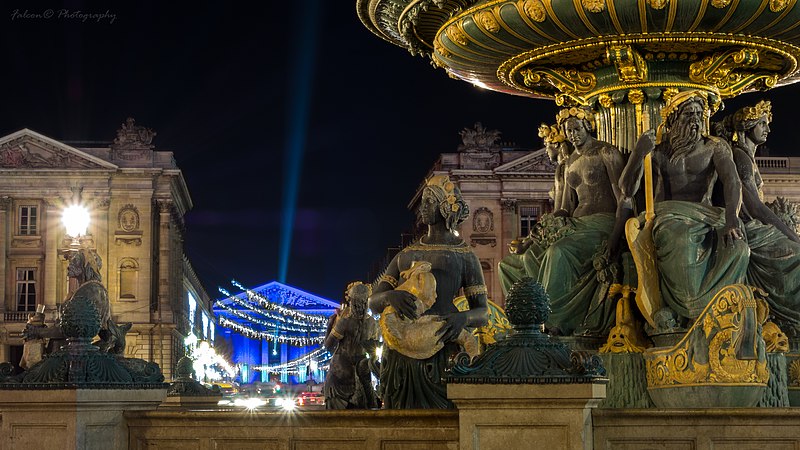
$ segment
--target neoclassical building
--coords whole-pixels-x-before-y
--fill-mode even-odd
[[[532,226],[542,214],[552,211],[552,192],[555,166],[550,160],[543,149],[535,150],[522,149],[510,144],[501,143],[499,130],[486,130],[480,123],[471,129],[465,129],[461,132],[462,142],[454,152],[441,154],[428,175],[446,174],[458,184],[471,212],[468,221],[461,225],[460,233],[464,240],[472,246],[481,263],[490,299],[502,306],[505,302],[497,273],[497,264],[508,252],[508,245],[513,239],[526,235]],[[783,197],[794,203],[800,203],[800,157],[758,157],[757,162],[764,181],[765,201],[771,201],[778,197]],[[409,205],[409,209],[416,209],[424,183],[419,188]]]
[[[171,152],[156,150],[152,142],[155,133],[129,118],[117,132],[117,137],[108,145],[73,145],[24,129],[0,138],[0,321],[0,361],[18,362],[22,351],[21,332],[29,315],[39,303],[45,306],[47,324],[53,326],[68,291],[66,255],[75,244],[66,234],[62,221],[62,211],[68,205],[79,203],[88,208],[91,217],[87,234],[80,238],[80,246],[96,250],[102,259],[102,279],[108,289],[113,317],[118,322],[133,322],[127,337],[127,355],[158,362],[168,380],[175,362],[184,353],[183,340],[191,332],[201,339],[213,339],[213,324],[208,297],[183,252],[184,218],[192,203],[184,178]]]

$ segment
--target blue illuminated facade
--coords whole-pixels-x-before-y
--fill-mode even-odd
[[[303,320],[289,317],[287,321],[275,320],[275,316],[287,317],[278,311],[263,307],[256,299],[244,292],[214,302],[214,314],[218,321],[216,333],[223,333],[234,349],[232,363],[240,367],[239,382],[243,384],[270,381],[270,376],[267,372],[253,369],[259,366],[273,366],[285,364],[320,348],[321,344],[306,342],[314,339],[318,340],[320,325],[302,327]],[[333,314],[340,304],[278,282],[274,281],[249,290],[269,302],[303,314],[310,314],[328,317]],[[285,371],[271,375],[271,382],[279,379],[284,383],[306,383],[309,370],[305,364],[291,373]],[[322,382],[323,371],[318,369],[310,374],[316,382]],[[276,342],[275,336],[282,340],[291,342]]]

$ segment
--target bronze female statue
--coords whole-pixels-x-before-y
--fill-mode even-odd
[[[342,309],[334,314],[329,321],[324,345],[333,354],[323,390],[326,409],[356,409],[377,408],[377,400],[371,382],[368,354],[374,354],[378,330],[376,322],[367,312],[367,300],[371,292],[370,286],[355,281],[349,285],[346,291]]]
[[[412,289],[397,289],[401,273],[409,271],[416,261],[430,263],[430,272],[435,278],[435,302],[423,314],[435,316],[443,323],[438,332],[429,338],[429,345],[434,348],[440,343],[445,345],[428,358],[418,359],[403,354],[402,341],[397,349],[388,344],[383,353],[380,378],[383,394],[383,406],[390,409],[411,408],[454,408],[446,396],[446,387],[441,378],[450,360],[460,349],[455,342],[465,327],[481,327],[488,321],[487,293],[480,264],[470,247],[455,232],[456,227],[468,218],[469,211],[458,188],[446,176],[438,175],[430,178],[424,188],[419,209],[419,217],[429,230],[420,240],[402,250],[390,263],[369,301],[369,308],[376,313],[387,313],[391,311],[408,320],[417,320],[416,303],[417,298]],[[471,308],[460,313],[453,302],[462,289]]]
[[[800,237],[763,203],[762,180],[755,158],[756,148],[766,142],[770,129],[769,124],[772,120],[771,105],[769,101],[760,101],[756,105],[743,107],[717,125],[716,132],[730,141],[737,172],[741,181],[743,206],[741,214],[747,243],[750,253],[746,276],[747,284],[758,287],[769,294],[766,299],[770,306],[770,311],[783,328],[794,333],[800,332],[800,269]]]
[[[603,275],[598,276],[598,269],[605,272],[609,261],[615,259],[622,230],[622,220],[615,217],[620,192],[616,183],[624,165],[622,156],[615,146],[592,137],[594,122],[592,111],[570,107],[559,112],[557,119],[563,133],[574,148],[564,166],[564,190],[561,204],[552,216],[543,217],[529,247],[508,256],[499,264],[500,279],[505,293],[512,284],[525,276],[531,276],[543,285],[551,300],[552,313],[546,325],[555,334],[567,334],[604,335],[614,323],[614,303],[604,301],[612,280]]]

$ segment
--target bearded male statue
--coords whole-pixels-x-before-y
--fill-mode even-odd
[[[656,251],[656,265],[658,269],[660,296],[663,302],[683,319],[695,319],[721,288],[728,285],[745,282],[750,252],[744,237],[743,227],[738,216],[742,201],[742,188],[730,146],[722,139],[708,135],[709,106],[706,94],[699,91],[684,91],[673,96],[661,112],[664,121],[656,134],[649,132],[641,136],[620,178],[623,201],[628,203],[640,188],[645,156],[652,152],[652,158],[655,210],[652,238]],[[713,207],[711,201],[712,191],[718,179],[724,187],[725,208]]]

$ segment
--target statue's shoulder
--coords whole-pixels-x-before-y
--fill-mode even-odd
[[[721,151],[725,151],[729,153],[732,153],[731,147],[726,140],[716,136],[705,136],[705,145],[711,149],[717,151],[717,150]]]

